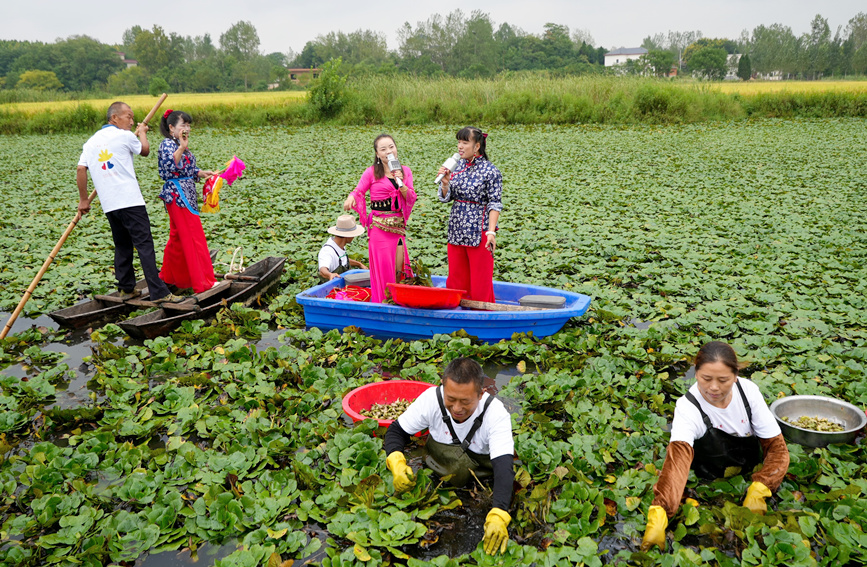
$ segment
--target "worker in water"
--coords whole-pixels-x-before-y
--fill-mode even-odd
[[[514,446],[510,415],[501,401],[483,390],[484,373],[480,365],[472,359],[462,357],[454,360],[446,367],[440,387],[426,389],[387,430],[384,440],[387,467],[392,472],[394,489],[398,492],[410,489],[415,481],[412,469],[407,465],[403,450],[412,435],[426,429],[430,432],[426,445],[426,463],[433,471],[442,476],[451,475],[450,483],[460,488],[474,475],[479,478],[493,477],[492,508],[486,518],[483,542],[485,552],[490,555],[505,552],[508,540],[507,527],[511,519],[508,511],[511,501],[514,478]]]
[[[723,477],[726,473],[753,474],[742,505],[757,514],[764,514],[767,509],[766,499],[779,487],[787,472],[790,460],[788,449],[780,428],[756,384],[739,376],[740,366],[734,349],[728,344],[715,341],[704,344],[697,354],[694,365],[696,381],[685,395],[676,401],[670,441],[661,475],[653,489],[654,498],[648,512],[646,529],[641,548],[646,551],[655,546],[665,549],[667,521],[677,513],[691,468],[703,481]],[[752,472],[761,463],[761,468]]]

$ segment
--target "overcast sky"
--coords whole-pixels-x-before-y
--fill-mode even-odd
[[[589,31],[598,47],[637,47],[646,36],[669,31],[700,30],[705,37],[738,38],[742,30],[778,23],[791,27],[796,35],[809,31],[811,21],[818,12],[828,20],[833,34],[859,12],[867,12],[865,0],[833,0],[825,3],[811,0],[620,0],[612,2],[567,0],[482,0],[472,3],[462,3],[451,0],[436,2],[366,2],[361,0],[193,0],[118,2],[87,0],[4,0],[0,15],[0,38],[50,42],[73,35],[87,35],[108,44],[120,43],[123,31],[135,25],[150,29],[155,23],[169,32],[195,36],[210,33],[214,43],[235,21],[251,21],[258,31],[262,53],[300,51],[306,42],[331,31],[351,32],[361,28],[385,33],[390,51],[398,47],[395,30],[406,21],[413,26],[436,13],[444,15],[458,8],[468,15],[475,9],[487,13],[496,26],[505,22],[534,34],[541,33],[545,23],[550,22]]]

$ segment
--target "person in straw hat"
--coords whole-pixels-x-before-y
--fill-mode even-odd
[[[352,215],[340,215],[337,220],[336,225],[327,229],[328,233],[332,235],[321,249],[318,256],[319,276],[322,282],[330,281],[351,268],[367,269],[365,265],[348,257],[345,248],[355,237],[365,233],[364,228],[358,225]]]

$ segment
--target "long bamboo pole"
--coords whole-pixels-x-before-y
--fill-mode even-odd
[[[70,234],[82,217],[81,211],[78,211],[73,219],[64,232],[60,239],[52,250],[39,271],[24,294],[16,308],[10,316],[2,332],[0,332],[0,340],[6,337],[41,279],[47,271],[64,243]],[[142,122],[142,124],[147,124],[168,96],[164,92]],[[88,204],[96,197],[96,190],[93,190],[88,197]]]

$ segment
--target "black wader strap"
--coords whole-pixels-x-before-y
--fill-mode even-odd
[[[480,428],[485,414],[489,406],[493,400],[493,396],[489,394],[482,411],[477,417],[463,442],[459,440],[452,424],[450,416],[445,407],[440,387],[437,387],[436,391],[438,403],[440,407],[443,420],[447,427],[452,437],[452,445],[460,445],[463,451],[466,452],[476,432]]]
[[[738,380],[736,383],[745,407],[749,422],[752,429],[752,414],[750,405],[741,386]]]
[[[708,430],[713,429],[713,426],[709,418],[703,410],[695,397],[688,391],[685,395],[686,398],[696,406],[700,413],[704,423]],[[750,405],[738,380],[736,384],[745,407],[745,408],[751,428],[752,428],[752,414]]]
[[[457,445],[461,444],[452,425],[449,415],[444,405],[441,389],[442,388],[438,387],[436,389],[437,398],[441,411],[442,418],[448,429],[452,437],[452,444]]]
[[[346,252],[344,250],[344,255],[342,256],[341,255],[337,247],[333,246],[329,243],[326,243],[326,245],[333,249],[337,255],[338,259],[338,268],[345,265],[341,263],[341,257],[343,257],[347,259],[345,266],[348,266],[348,256]]]

